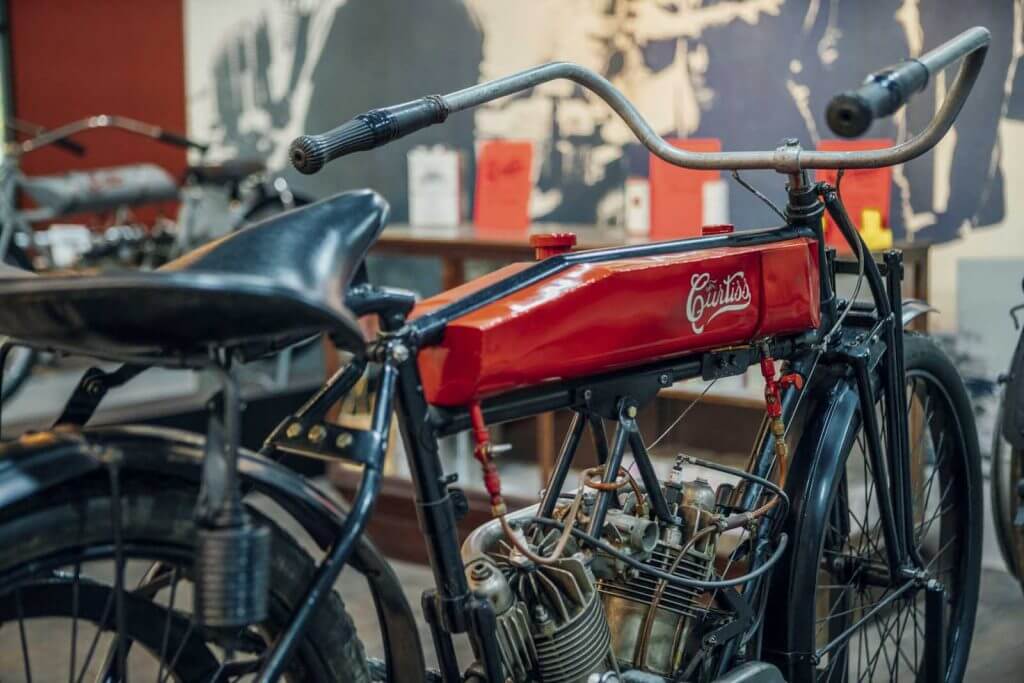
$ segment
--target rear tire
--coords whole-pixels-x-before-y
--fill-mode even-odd
[[[0,512],[0,604],[17,604],[20,611],[0,610],[0,643],[0,661],[30,669],[33,680],[68,680],[71,623],[77,621],[76,633],[85,631],[115,633],[111,624],[97,628],[102,619],[90,621],[70,599],[63,601],[34,592],[35,605],[24,594],[27,577],[64,577],[113,593],[113,535],[111,518],[114,503],[106,475],[79,481]],[[136,476],[122,482],[120,509],[126,554],[125,594],[139,593],[139,578],[156,560],[173,572],[170,580],[181,588],[163,587],[139,607],[157,606],[165,615],[169,604],[183,618],[191,616],[192,602],[184,596],[190,586],[195,529],[193,519],[197,491],[188,483]],[[201,629],[209,651],[222,662],[224,649],[244,640],[256,650],[274,641],[301,600],[315,570],[312,558],[282,529],[251,508],[255,520],[272,528],[270,615],[266,621],[242,633]],[[363,647],[339,596],[332,592],[318,610],[289,668],[287,679],[293,681],[370,681]],[[154,633],[128,632],[125,636],[134,643],[127,663],[132,680],[154,680],[153,670],[188,666],[171,660],[177,643],[167,642],[169,630],[153,618],[131,620],[132,609],[126,623],[137,623],[136,630],[164,628]],[[35,646],[40,652],[33,656],[32,619],[18,617],[34,614],[45,625],[45,642],[37,636]],[[77,637],[76,671],[83,671],[89,636]],[[175,680],[200,680],[195,667],[175,674]],[[24,658],[19,650],[20,631],[29,636]],[[98,666],[104,658],[98,652],[89,666]],[[51,638],[63,639],[66,644],[54,645]],[[63,625],[52,627],[55,618],[62,618]],[[86,595],[76,588],[64,593]]]

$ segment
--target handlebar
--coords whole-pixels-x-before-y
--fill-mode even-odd
[[[964,32],[960,35],[916,59],[912,59],[870,74],[858,89],[841,93],[833,98],[828,105],[826,117],[830,129],[839,136],[850,138],[858,137],[867,131],[874,119],[888,116],[896,112],[915,94],[923,90],[927,85],[931,76],[963,57],[981,49],[983,57],[989,41],[989,33],[985,28],[975,27]]]
[[[46,132],[46,128],[37,124],[31,123],[20,119],[12,118],[4,123],[7,130],[16,134],[21,133],[29,135],[36,136]],[[59,147],[79,157],[85,156],[87,152],[87,148],[76,141],[69,139],[62,139],[54,142],[55,146]]]
[[[67,137],[87,130],[105,128],[120,129],[181,147],[193,148],[205,153],[209,146],[193,141],[182,135],[168,131],[160,127],[122,116],[98,115],[72,122],[42,133],[15,145],[22,154],[30,152],[52,144],[59,145],[68,142]]]
[[[929,75],[962,58],[963,62],[939,110],[926,128],[908,141],[884,149],[843,152],[824,152],[802,149],[796,144],[785,144],[774,151],[757,151],[705,153],[691,152],[674,147],[658,135],[627,98],[606,79],[593,71],[574,63],[554,62],[440,96],[430,96],[392,107],[369,111],[321,135],[303,135],[292,142],[289,155],[294,168],[305,174],[317,173],[328,162],[357,151],[369,150],[427,126],[444,121],[448,115],[558,79],[568,79],[593,92],[608,104],[652,153],[672,165],[699,170],[742,170],[765,169],[794,174],[803,169],[870,168],[894,165],[917,157],[931,149],[948,131],[963,105],[981,69],[990,39],[987,29],[976,26],[914,61],[915,66],[885,81],[891,91],[900,86],[898,97],[888,99],[885,106],[891,106],[896,98],[901,102],[924,87],[923,83],[914,91],[921,67]],[[872,95],[865,99],[872,118],[882,115],[883,108],[872,88]]]

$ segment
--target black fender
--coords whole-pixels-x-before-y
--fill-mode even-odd
[[[792,504],[783,528],[792,540],[790,548],[773,572],[765,616],[763,658],[778,666],[787,681],[794,683],[804,680],[799,670],[809,663],[814,645],[805,643],[808,633],[813,633],[813,624],[799,623],[792,615],[794,605],[804,605],[815,597],[806,593],[816,580],[818,548],[809,547],[810,539],[822,539],[827,519],[829,503],[845,471],[845,456],[858,432],[861,416],[860,399],[853,380],[833,376],[808,388],[803,415],[799,417],[800,435],[790,461],[790,467],[785,488]],[[806,560],[812,553],[815,559],[813,568]]]
[[[203,437],[185,431],[144,426],[97,427],[83,432],[61,430],[29,434],[0,448],[0,508],[13,505],[29,497],[44,495],[50,489],[90,475],[116,461],[124,472],[156,473],[195,484],[198,491],[203,453]],[[375,604],[385,647],[387,668],[393,681],[414,681],[423,679],[425,666],[423,651],[412,611],[393,569],[364,535],[354,547],[349,564],[366,579]],[[348,513],[326,495],[294,472],[258,454],[243,449],[239,458],[239,473],[244,488],[264,495],[288,512],[322,550],[331,547]]]
[[[918,317],[930,313],[938,313],[938,310],[922,299],[911,298],[909,299],[904,299],[902,305],[902,326],[905,328]]]

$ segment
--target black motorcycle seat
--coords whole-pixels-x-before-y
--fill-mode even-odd
[[[262,355],[318,333],[329,333],[341,347],[360,352],[366,343],[354,315],[344,304],[344,295],[354,275],[386,223],[388,205],[378,194],[365,190],[344,193],[268,219],[210,243],[154,271],[94,275],[32,276],[16,269],[0,271],[0,333],[37,347],[118,360],[137,360],[172,365],[201,364],[215,348],[236,349],[248,357]]]

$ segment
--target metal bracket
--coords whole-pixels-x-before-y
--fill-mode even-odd
[[[587,384],[576,390],[577,399],[576,403],[587,411],[611,420],[618,420],[620,416],[620,402],[627,398],[635,407],[642,407],[651,401],[661,389],[670,386],[674,380],[673,376],[669,371],[647,373],[633,376],[619,377],[604,381]]]
[[[735,614],[735,618],[707,633],[702,639],[704,644],[711,647],[721,645],[746,631],[754,621],[754,613],[747,601],[733,588],[724,588],[717,592],[716,599],[725,603],[726,607]]]
[[[352,429],[321,421],[316,422],[307,428],[298,417],[279,425],[267,439],[264,445],[290,454],[327,459],[342,459],[361,464],[370,464],[369,456],[376,453],[381,446],[382,436],[374,431]]]
[[[109,390],[123,385],[145,370],[149,366],[129,364],[125,364],[112,372],[107,372],[93,366],[86,370],[54,425],[73,425],[81,427],[88,422]]]
[[[759,357],[757,349],[753,346],[746,346],[706,352],[702,355],[701,362],[702,380],[709,381],[726,377],[744,374],[749,366],[755,363]]]
[[[347,428],[327,423],[325,419],[328,412],[358,381],[366,371],[367,362],[365,357],[355,357],[349,364],[338,370],[332,378],[292,415],[282,420],[264,441],[261,454],[270,456],[277,450],[299,455],[331,459],[350,459],[363,464],[367,462],[358,455],[374,452],[365,448],[380,446],[380,435]]]

